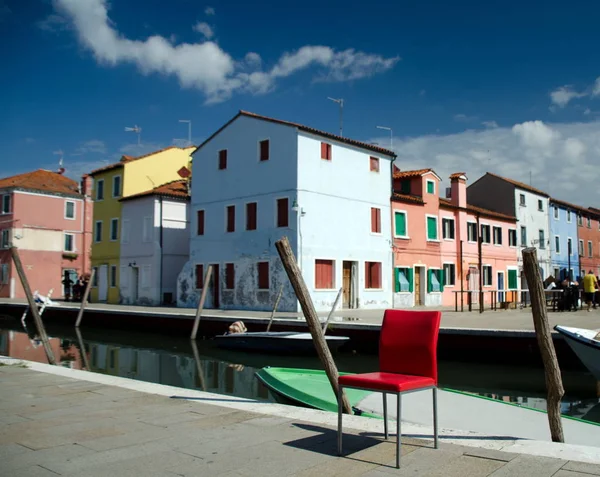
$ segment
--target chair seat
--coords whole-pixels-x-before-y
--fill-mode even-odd
[[[363,388],[380,391],[401,392],[435,386],[435,382],[432,378],[419,376],[380,372],[375,372],[371,373],[365,373],[339,376],[338,383],[343,386]]]

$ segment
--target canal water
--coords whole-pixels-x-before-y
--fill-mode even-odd
[[[274,401],[274,397],[255,377],[255,372],[265,366],[323,369],[317,357],[286,356],[227,351],[219,349],[212,340],[197,340],[195,349],[189,339],[149,333],[82,328],[78,334],[74,327],[48,325],[47,329],[52,349],[61,366],[167,385],[247,398]],[[440,386],[538,409],[546,409],[544,373],[543,368],[503,365],[501,355],[495,365],[478,363],[476,355],[471,362],[440,361],[438,367]],[[563,414],[600,423],[600,402],[594,377],[583,371],[563,370],[563,380],[566,391],[562,406]],[[25,332],[20,322],[8,317],[0,317],[0,355],[47,363],[43,345]],[[345,372],[366,372],[377,370],[377,356],[338,352],[335,358],[339,370]]]

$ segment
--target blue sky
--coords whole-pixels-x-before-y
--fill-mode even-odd
[[[0,76],[0,149],[3,176],[40,167],[54,168],[62,149],[68,173],[76,176],[126,153],[135,155],[187,138],[187,126],[177,120],[192,119],[193,143],[202,141],[241,108],[335,132],[339,129],[337,105],[326,97],[344,98],[344,135],[388,147],[390,138],[375,126],[392,126],[399,168],[434,167],[441,176],[464,169],[472,181],[487,169],[526,181],[532,171],[533,184],[561,198],[588,205],[599,206],[600,152],[600,91],[599,30],[596,24],[600,6],[592,2],[536,2],[427,1],[413,2],[303,1],[300,7],[278,0],[255,2],[176,0],[0,0],[0,34],[3,44],[3,72]],[[124,132],[124,126],[142,126],[142,147],[137,147],[135,134]],[[582,187],[593,191],[580,199]]]

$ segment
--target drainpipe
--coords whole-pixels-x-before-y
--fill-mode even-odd
[[[480,224],[480,217],[479,212],[476,217],[477,222],[478,236],[478,257],[479,279],[479,312],[483,313],[484,309],[483,298],[484,298],[483,287],[483,281],[482,258],[482,236]]]
[[[161,196],[159,197],[160,209],[160,218],[159,235],[160,257],[159,285],[159,302],[162,306],[163,302],[163,294],[162,290],[163,284],[163,260],[164,256],[163,251],[163,197]]]

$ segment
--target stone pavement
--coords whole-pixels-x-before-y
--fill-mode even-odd
[[[344,440],[346,456],[341,458],[336,455],[336,433],[333,427],[307,421],[242,411],[214,404],[209,398],[178,399],[95,382],[36,371],[13,365],[0,365],[0,476],[168,476],[336,476],[473,476],[580,477],[600,474],[600,466],[546,457],[537,457],[442,443],[439,450],[431,449],[431,441],[404,438],[402,469],[395,469],[395,436],[385,443],[380,434],[345,430]],[[229,397],[224,396],[217,401],[226,401]]]

